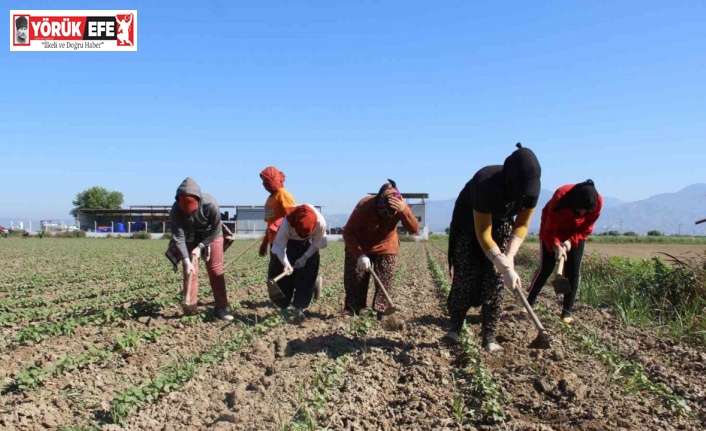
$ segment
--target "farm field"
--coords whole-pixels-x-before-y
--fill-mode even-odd
[[[516,297],[506,294],[498,337],[506,352],[503,356],[490,356],[476,347],[480,341],[476,308],[470,311],[465,344],[450,347],[440,340],[448,329],[444,299],[449,285],[444,241],[403,242],[393,296],[406,323],[401,331],[388,331],[370,313],[352,318],[343,317],[343,242],[333,242],[320,254],[324,293],[308,310],[308,318],[300,326],[284,322],[266,298],[266,259],[258,257],[252,241],[236,241],[225,255],[227,289],[236,323],[230,324],[212,319],[210,287],[204,270],[200,277],[200,315],[183,317],[179,306],[180,272],[174,273],[164,254],[168,241],[119,239],[9,239],[0,240],[0,387],[0,429],[9,430],[351,430],[699,430],[706,428],[706,353],[703,348],[661,335],[648,327],[625,327],[608,311],[577,304],[574,326],[560,324],[554,295],[546,288],[540,298],[539,315],[552,336],[550,350],[528,349],[537,332],[521,312]],[[589,251],[629,253],[633,245],[589,244]],[[634,246],[662,251],[670,245],[642,244]]]
[[[611,256],[619,256],[631,258],[648,259],[654,256],[659,256],[664,259],[668,259],[668,257],[663,255],[662,252],[677,257],[684,257],[682,256],[692,257],[706,253],[706,245],[668,244],[651,243],[637,244],[616,244],[596,243],[588,242],[586,245],[586,252],[589,253],[595,252],[602,255]]]

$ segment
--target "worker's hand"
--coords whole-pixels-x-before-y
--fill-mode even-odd
[[[182,260],[183,269],[183,273],[186,278],[190,273],[194,273],[195,270],[193,265],[191,261],[187,258]]]
[[[562,243],[562,247],[564,248],[567,253],[571,250],[571,242],[568,240],[567,240]]]
[[[266,256],[268,248],[268,242],[267,238],[265,238],[259,248],[259,256],[263,257]]]
[[[205,261],[208,262],[210,261],[211,253],[211,246],[209,243],[209,247],[208,245],[206,254],[205,258]]]
[[[303,268],[305,266],[308,259],[309,258],[305,255],[303,255],[298,259],[296,260],[293,266],[294,270],[295,269]]]
[[[521,280],[518,274],[514,269],[508,269],[502,274],[504,287],[509,290],[512,291],[521,287]]]
[[[194,260],[194,261],[200,258],[201,254],[201,248],[200,246],[196,246],[191,252],[192,260]]]
[[[398,212],[402,212],[406,207],[407,206],[403,199],[399,199],[394,197],[390,197],[389,200],[390,207]]]
[[[563,258],[565,260],[566,260],[567,254],[566,255],[566,250],[562,245],[558,244],[554,244],[554,248],[555,258],[558,261]]]
[[[291,275],[293,273],[294,269],[291,264],[287,261],[286,260],[283,264],[283,273],[284,271],[287,275]]]
[[[491,259],[499,274],[504,274],[508,270],[513,269],[513,261],[504,254],[499,252],[499,248],[495,247],[487,252],[494,255]]]
[[[369,258],[369,257],[364,254],[358,258],[357,264],[361,269],[365,271],[369,271],[371,267],[371,262]]]

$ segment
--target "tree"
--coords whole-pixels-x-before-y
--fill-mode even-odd
[[[69,212],[73,217],[77,217],[78,212],[83,209],[120,209],[124,199],[123,193],[115,191],[110,191],[102,187],[94,186],[77,194],[75,199],[72,203],[75,207]]]
[[[649,236],[663,236],[663,234],[661,231],[657,230],[651,230],[647,232],[648,237]]]

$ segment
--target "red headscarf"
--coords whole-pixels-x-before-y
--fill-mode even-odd
[[[261,179],[263,180],[263,184],[265,188],[268,192],[273,193],[278,189],[282,187],[285,179],[285,174],[277,169],[276,167],[271,166],[264,169],[260,174]]]
[[[316,226],[317,216],[314,210],[307,205],[299,205],[291,212],[286,217],[288,222],[295,230],[298,236],[304,238],[310,237],[313,233]]]

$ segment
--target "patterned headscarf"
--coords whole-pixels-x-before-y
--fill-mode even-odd
[[[375,204],[378,215],[382,217],[393,217],[397,211],[390,206],[390,196],[398,199],[402,199],[402,195],[398,190],[396,184],[393,180],[389,179],[387,183],[383,184],[375,198]]]
[[[310,237],[313,233],[316,226],[317,216],[314,210],[307,205],[299,205],[291,212],[286,216],[288,223],[292,226],[299,237],[304,238]]]
[[[263,180],[263,184],[266,190],[270,193],[274,193],[278,189],[282,187],[285,179],[285,174],[273,166],[269,166],[263,170],[260,174],[261,179]]]

